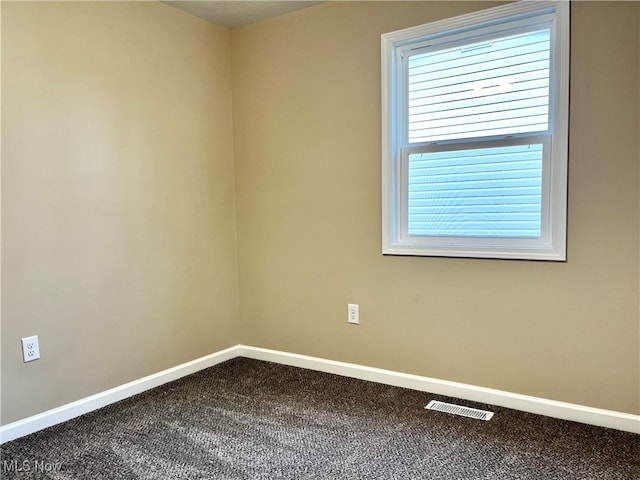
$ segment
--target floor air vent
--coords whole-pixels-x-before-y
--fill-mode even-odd
[[[432,400],[425,408],[425,409],[438,411],[472,418],[487,421],[491,419],[493,415],[493,412],[486,411],[467,407],[443,402]]]

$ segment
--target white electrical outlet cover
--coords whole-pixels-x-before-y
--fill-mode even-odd
[[[348,323],[355,324],[359,324],[359,305],[357,304],[348,304]]]
[[[38,337],[37,335],[33,336],[27,337],[22,338],[23,359],[25,363],[28,362],[39,359],[40,357]]]

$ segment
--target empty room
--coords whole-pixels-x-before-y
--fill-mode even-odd
[[[1,1],[1,251],[0,478],[13,479],[582,479],[640,479],[640,2],[628,1],[229,1]]]

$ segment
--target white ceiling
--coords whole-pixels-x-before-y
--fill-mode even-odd
[[[166,0],[165,3],[221,26],[232,28],[256,22],[321,3],[321,1],[314,1],[310,0],[298,1],[282,0],[278,1],[260,0],[233,0],[229,1],[215,0],[201,0],[197,1],[177,0]]]

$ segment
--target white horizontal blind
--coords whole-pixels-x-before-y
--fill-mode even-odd
[[[543,145],[538,144],[408,154],[408,235],[535,238],[540,236],[541,224]]]
[[[550,30],[547,28],[465,45],[431,51],[429,47],[407,55],[408,90],[408,143],[428,142],[548,131],[549,125]]]

